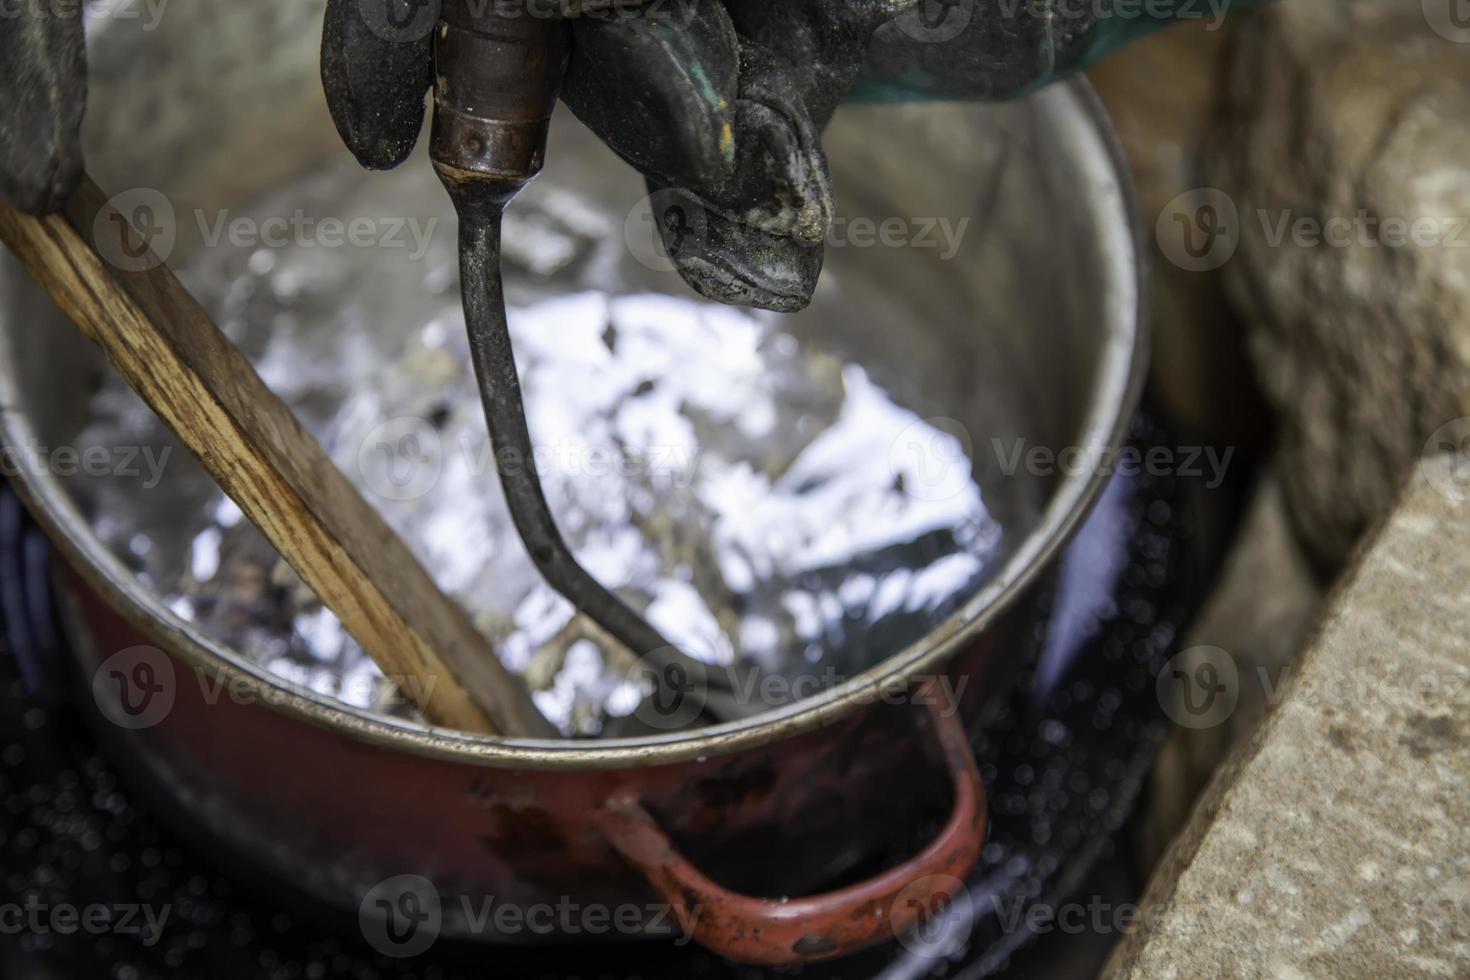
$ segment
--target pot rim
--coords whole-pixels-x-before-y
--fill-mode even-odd
[[[874,695],[936,668],[987,631],[1007,611],[1067,542],[1089,512],[1110,476],[1100,465],[1085,473],[1064,473],[1041,518],[992,580],[929,634],[861,674],[831,688],[753,718],[681,733],[618,739],[578,740],[521,739],[479,735],[382,716],[287,682],[264,667],[250,663],[170,610],[94,536],[87,520],[54,473],[22,470],[12,480],[30,510],[68,559],[73,569],[134,627],[187,666],[217,671],[226,684],[241,685],[262,707],[367,744],[475,766],[532,770],[611,770],[698,760],[762,746],[835,722],[873,702]],[[1103,224],[1107,249],[1132,251],[1134,309],[1122,317],[1132,333],[1105,344],[1081,445],[1121,446],[1135,412],[1146,375],[1148,337],[1147,264],[1130,171],[1106,110],[1090,84],[1081,77],[1052,85],[1040,98],[1069,96],[1101,147],[1099,183],[1116,186],[1119,221]],[[0,371],[0,438],[6,445],[30,445],[36,432],[19,404],[10,373]]]

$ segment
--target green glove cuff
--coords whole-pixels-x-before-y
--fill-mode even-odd
[[[1098,22],[1092,39],[1075,58],[1054,61],[1050,68],[1018,90],[1006,93],[1007,97],[1023,95],[1052,82],[1084,70],[1119,48],[1160,28],[1181,20],[1203,20],[1217,28],[1230,11],[1260,3],[1264,0],[1114,0],[1114,14]],[[862,78],[847,101],[888,103],[969,98],[964,94],[946,90],[942,79],[926,77],[921,68],[900,82]],[[950,43],[964,43],[962,37]]]

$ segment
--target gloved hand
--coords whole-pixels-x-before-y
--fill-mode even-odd
[[[1200,0],[1167,0],[1114,14],[1109,0],[672,0],[514,0],[503,1],[572,12],[572,58],[561,98],[586,125],[646,177],[664,245],[683,277],[701,294],[719,301],[792,312],[808,304],[821,269],[833,209],[831,182],[819,135],[865,70],[864,95],[877,98],[1005,98],[1079,68],[1171,17],[1197,16]],[[432,83],[430,39],[385,39],[384,23],[430,25],[440,0],[330,0],[323,63],[328,97],[345,141],[368,167],[393,167],[410,153],[423,121],[423,95]],[[1222,17],[1231,0],[1211,0],[1209,11]]]
[[[721,301],[790,311],[805,306],[816,284],[832,214],[831,185],[819,134],[866,67],[865,92],[876,97],[1005,97],[1080,65],[1158,21],[1098,17],[1094,1],[1040,0],[995,4],[988,0],[645,0],[636,9],[626,0],[520,0],[572,13],[573,55],[563,97],[576,115],[646,177],[661,215],[660,230],[675,265],[698,292]],[[20,0],[0,36],[0,197],[22,209],[42,214],[59,208],[81,176],[80,125],[85,104],[86,70],[80,7]],[[441,0],[328,0],[322,51],[323,80],[334,119],[348,146],[365,166],[390,169],[405,160],[419,136],[433,79],[432,33]]]
[[[585,0],[571,21],[573,53],[562,99],[608,145],[646,176],[661,218],[659,226],[670,256],[694,289],[721,301],[789,311],[806,306],[819,273],[833,210],[830,180],[819,134],[857,76],[874,30],[919,0],[648,0],[640,6],[597,7],[599,0]],[[343,138],[366,167],[394,167],[408,156],[422,126],[425,93],[432,83],[430,38],[413,36],[415,18],[428,27],[431,19],[408,0],[328,0],[322,71],[330,105]]]
[[[0,32],[0,140],[0,197],[19,209],[33,213],[49,213],[57,210],[78,184],[82,173],[80,130],[86,95],[86,62],[80,3],[72,9],[46,9],[24,2],[6,13]]]

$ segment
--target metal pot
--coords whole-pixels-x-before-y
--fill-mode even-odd
[[[1136,401],[1143,363],[1139,250],[1127,177],[1100,107],[1080,81],[1004,107],[957,104],[843,109],[827,137],[842,214],[970,217],[974,227],[948,262],[922,249],[832,248],[828,274],[844,291],[798,318],[800,329],[859,353],[887,388],[923,415],[954,417],[975,437],[977,474],[1004,484],[1016,534],[998,573],[932,634],[845,683],[752,720],[684,734],[589,743],[491,739],[385,719],[287,685],[184,622],[98,541],[57,468],[38,465],[28,446],[69,446],[85,419],[88,382],[106,367],[6,256],[0,285],[0,433],[21,465],[15,483],[71,563],[65,585],[82,678],[91,684],[110,743],[183,819],[275,881],[361,915],[368,938],[386,952],[410,955],[440,933],[503,942],[563,941],[607,934],[668,935],[678,920],[704,945],[738,960],[777,964],[835,956],[903,932],[957,888],[982,846],[987,811],[968,736],[1006,675],[1008,638],[1031,626],[1027,597],[1102,488],[1103,468],[1008,473],[990,441],[1048,449],[1117,447]],[[128,19],[100,23],[92,38],[95,90],[89,124],[90,166],[104,188],[164,188],[178,214],[230,207],[340,154],[316,82],[320,2],[200,3],[171,8],[151,31]],[[643,188],[569,119],[560,119],[540,193],[572,185],[605,201],[618,226]],[[637,906],[641,914],[600,931],[475,915],[484,896],[514,908]],[[903,843],[938,808],[950,814],[919,855],[864,879],[857,871]],[[676,289],[675,278],[629,264],[620,274],[629,289]],[[175,265],[201,244],[193,221],[178,220]],[[940,697],[943,679],[968,678],[957,704]],[[1008,410],[996,413],[994,391],[1008,392]]]

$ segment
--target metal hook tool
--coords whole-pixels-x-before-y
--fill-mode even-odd
[[[706,712],[723,721],[757,714],[763,706],[738,698],[734,668],[702,663],[678,650],[665,636],[582,568],[558,529],[536,471],[507,319],[500,265],[502,218],[505,207],[543,168],[551,115],[567,68],[570,38],[567,23],[522,12],[508,17],[491,3],[478,13],[467,0],[445,0],[434,44],[435,82],[431,159],[455,206],[460,220],[460,257],[464,308],[474,364],[504,492],[514,523],[533,561],[548,583],[600,628],[654,668],[659,687],[699,698]]]

